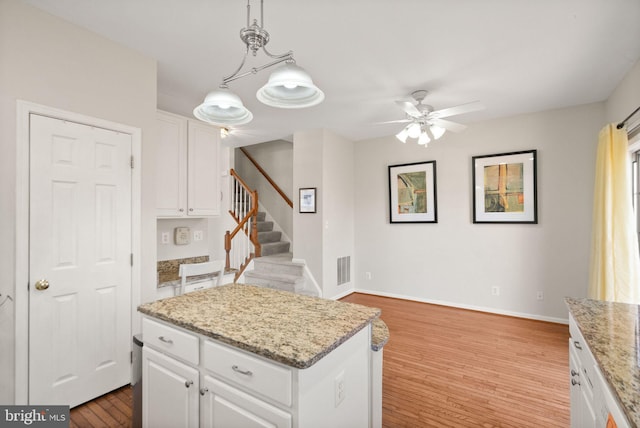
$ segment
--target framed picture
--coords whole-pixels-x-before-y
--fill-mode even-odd
[[[299,188],[299,213],[316,213],[316,188]]]
[[[536,150],[525,151],[472,157],[473,195],[473,223],[537,223],[537,203]]]
[[[436,167],[436,161],[423,162],[388,166],[389,180],[389,195],[390,223],[437,223]]]

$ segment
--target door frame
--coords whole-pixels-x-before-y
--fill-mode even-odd
[[[141,300],[141,164],[141,151],[142,132],[139,128],[21,100],[17,100],[16,155],[16,203],[15,256],[15,349],[14,357],[15,373],[14,403],[18,405],[28,405],[29,363],[29,293],[27,288],[29,281],[29,190],[30,169],[29,162],[30,136],[30,113],[112,130],[131,135],[132,152],[135,162],[131,178],[131,245],[134,261],[131,274],[131,331],[134,332],[133,323],[136,318],[136,309]]]

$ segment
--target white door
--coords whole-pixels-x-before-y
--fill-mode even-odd
[[[30,118],[29,317],[29,404],[62,404],[76,406],[130,382],[131,311],[131,135],[33,114]]]

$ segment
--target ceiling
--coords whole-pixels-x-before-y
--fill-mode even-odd
[[[240,95],[255,120],[234,130],[225,142],[233,146],[290,138],[294,131],[325,128],[354,141],[396,134],[403,125],[378,123],[405,118],[394,101],[405,98],[416,89],[429,90],[425,103],[439,109],[478,100],[486,106],[485,111],[449,118],[466,123],[605,100],[640,57],[640,0],[264,0],[264,28],[270,33],[269,52],[277,54],[293,50],[297,64],[306,69],[327,97],[322,104],[304,110],[278,109],[261,104],[254,94],[267,80],[272,68],[230,83],[230,89]],[[246,2],[242,0],[22,0],[158,60],[158,108],[191,117],[193,108],[239,66],[245,47],[239,37],[239,30],[246,25]],[[268,62],[263,52],[247,61],[250,68]],[[259,1],[252,0],[252,17],[259,18]]]

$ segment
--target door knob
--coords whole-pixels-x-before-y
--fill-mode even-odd
[[[35,284],[35,288],[38,290],[45,290],[49,288],[49,282],[45,279],[39,279]]]

